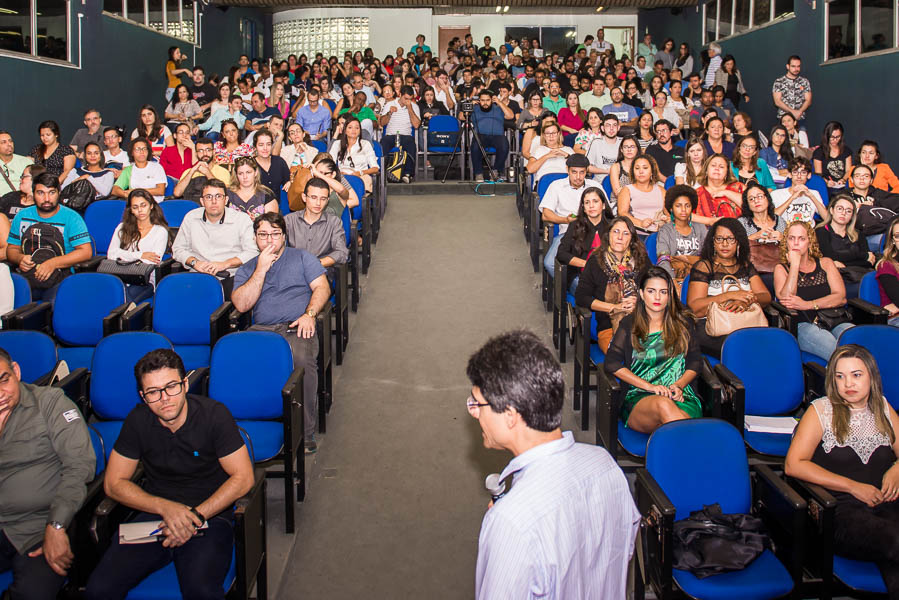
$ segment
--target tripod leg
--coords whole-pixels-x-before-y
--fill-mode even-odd
[[[442,179],[440,183],[445,183],[450,169],[453,163],[454,158],[456,157],[460,147],[460,143],[462,140],[463,131],[461,127],[459,133],[459,134],[450,157]],[[460,157],[460,176],[464,179],[464,169],[462,166],[463,157]]]

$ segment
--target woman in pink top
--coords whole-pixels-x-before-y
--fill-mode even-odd
[[[558,117],[558,121],[563,133],[563,141],[564,145],[571,147],[578,132],[584,127],[584,123],[586,116],[586,111],[581,109],[577,92],[571,90],[566,96],[567,106],[559,110]]]
[[[880,305],[890,312],[888,324],[899,327],[899,216],[891,221],[885,234],[886,240],[883,258],[877,263],[876,276],[880,293]]]
[[[289,101],[285,97],[285,92],[284,85],[279,82],[272,85],[269,98],[265,99],[265,105],[268,106],[277,108],[281,114],[282,118],[286,119],[289,113],[290,105]]]
[[[648,236],[649,232],[657,231],[659,226],[668,220],[664,207],[664,190],[662,185],[663,179],[655,161],[651,156],[642,155],[635,158],[632,163],[630,177],[632,183],[625,186],[618,195],[618,214],[628,218],[643,236]]]

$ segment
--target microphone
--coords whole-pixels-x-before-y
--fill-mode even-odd
[[[504,496],[506,493],[506,486],[503,480],[500,480],[500,474],[496,473],[492,473],[485,478],[485,486],[488,492],[489,492],[494,503]]]

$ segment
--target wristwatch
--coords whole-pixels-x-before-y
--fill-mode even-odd
[[[56,530],[64,530],[66,526],[62,523],[57,521],[51,521],[46,524]]]
[[[310,309],[306,311],[306,315],[307,315],[314,319],[316,318],[317,314],[314,310]]]
[[[192,259],[194,260],[188,260],[185,265],[192,268],[195,263],[196,265],[196,263],[198,259],[194,258]]]

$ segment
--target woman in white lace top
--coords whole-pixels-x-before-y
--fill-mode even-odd
[[[832,492],[837,501],[834,520],[834,553],[851,559],[873,561],[878,565],[891,598],[899,598],[899,501],[899,467],[896,460],[899,455],[899,417],[883,396],[882,385],[876,362],[867,350],[856,344],[838,347],[828,363],[825,380],[826,397],[815,400],[798,425],[786,458],[785,471],[790,476],[822,486]]]

